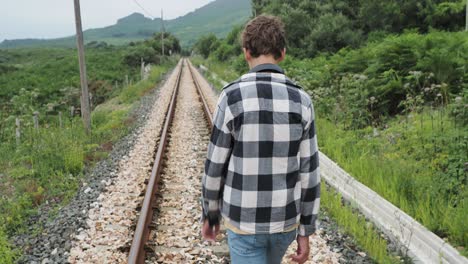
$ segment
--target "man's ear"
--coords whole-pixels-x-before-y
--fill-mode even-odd
[[[252,58],[252,57],[249,51],[250,50],[248,50],[245,48],[243,48],[244,56],[245,59],[248,63]]]
[[[284,60],[286,55],[286,48],[284,48],[281,52],[281,56],[277,61],[278,63]]]

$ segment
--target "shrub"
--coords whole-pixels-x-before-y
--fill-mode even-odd
[[[217,60],[222,62],[227,60],[231,57],[235,55],[234,47],[229,45],[225,43],[222,43],[216,50],[214,53],[214,55]]]
[[[422,35],[415,33],[409,33],[398,36],[390,36],[379,42],[372,42],[361,48],[355,50],[343,49],[331,56],[321,55],[312,59],[300,61],[290,58],[282,63],[288,74],[293,77],[309,91],[315,99],[317,107],[323,109],[323,113],[331,113],[339,107],[351,110],[356,107],[371,112],[367,122],[360,125],[369,125],[377,119],[383,120],[385,117],[403,113],[407,110],[404,102],[410,95],[411,99],[420,96],[423,100],[419,107],[446,105],[465,89],[468,76],[464,70],[468,64],[468,44],[463,33],[432,32],[426,35]],[[353,75],[366,79],[361,84],[356,85],[351,82]],[[345,112],[340,120],[350,122],[347,118],[352,113]],[[354,99],[360,98],[360,104]]]
[[[1,226],[0,228],[0,263],[9,264],[13,264],[15,259],[18,257],[18,252],[14,251],[9,243],[6,235]]]
[[[205,36],[200,37],[198,41],[194,44],[194,50],[204,57],[206,59],[212,52],[213,51],[217,49],[220,44],[219,40],[217,38],[214,34],[210,34]]]

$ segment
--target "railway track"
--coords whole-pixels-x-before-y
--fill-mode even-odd
[[[181,65],[163,128],[153,168],[142,206],[128,260],[129,263],[179,263],[183,262],[216,263],[228,263],[228,252],[224,233],[220,234],[219,241],[212,245],[202,241],[200,237],[199,210],[199,200],[201,188],[201,176],[203,172],[203,163],[209,138],[211,126],[211,111],[202,89],[194,75],[191,64],[184,60]]]

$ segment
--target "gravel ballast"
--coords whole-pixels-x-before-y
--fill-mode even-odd
[[[131,112],[132,116],[136,117],[135,124],[129,133],[117,143],[116,143],[106,159],[99,162],[96,166],[86,173],[84,182],[74,198],[70,201],[68,205],[59,209],[53,220],[49,219],[50,206],[45,205],[41,208],[37,217],[32,218],[29,222],[29,229],[26,235],[14,237],[13,240],[16,246],[23,249],[23,255],[17,263],[39,263],[43,264],[48,263],[69,263],[70,250],[72,249],[72,242],[78,234],[88,228],[87,221],[88,217],[88,213],[98,199],[101,194],[106,192],[107,188],[113,183],[119,172],[119,165],[123,157],[128,157],[138,139],[142,129],[150,117],[151,110],[155,107],[155,104],[160,96],[160,90],[156,87],[144,96]],[[172,75],[167,74],[161,82],[163,85],[167,77]],[[39,230],[39,234],[33,235]]]
[[[140,194],[145,188],[145,180],[149,178],[160,133],[166,114],[166,110],[170,102],[173,91],[179,65],[164,85],[160,89],[158,97],[148,112],[148,117],[139,131],[138,136],[128,154],[123,156],[116,165],[117,169],[116,177],[109,182],[105,192],[101,193],[88,211],[87,228],[78,233],[74,238],[68,261],[72,263],[125,263],[128,254],[125,250],[131,242],[133,235],[132,225],[137,219],[137,208],[143,199]]]

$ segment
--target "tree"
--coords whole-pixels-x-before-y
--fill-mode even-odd
[[[452,31],[457,31],[462,29],[464,24],[464,17],[465,9],[467,4],[465,0],[460,0],[456,1],[445,1],[434,6],[434,12],[428,16],[428,20],[431,26],[437,28],[441,28],[446,29]]]
[[[255,14],[269,14],[278,16],[284,21],[288,39],[288,50],[290,54],[299,57],[312,57],[321,52],[334,52],[342,48],[359,46],[366,41],[368,36],[376,37],[375,32],[379,34],[398,33],[411,29],[421,32],[428,32],[430,28],[454,31],[460,31],[464,25],[465,0],[388,0],[384,1],[366,0],[297,0],[293,1],[277,0],[253,0],[252,5]]]
[[[133,45],[129,45],[129,50],[124,59],[124,63],[129,66],[136,67],[140,66],[142,58],[146,63],[152,63],[159,64],[161,61],[161,51],[162,53],[161,44],[161,33],[153,34],[153,37],[142,42],[133,43]],[[175,36],[165,31],[164,36],[164,44],[167,51],[171,50],[173,54],[176,53],[180,53],[181,49],[179,41]]]
[[[194,44],[194,49],[205,58],[208,58],[212,51],[216,50],[219,47],[220,43],[216,36],[214,34],[211,34],[200,37],[200,39]]]
[[[215,58],[220,61],[225,61],[229,59],[231,57],[235,55],[236,55],[235,48],[232,46],[224,42],[220,44],[220,45],[216,50],[214,53]]]

